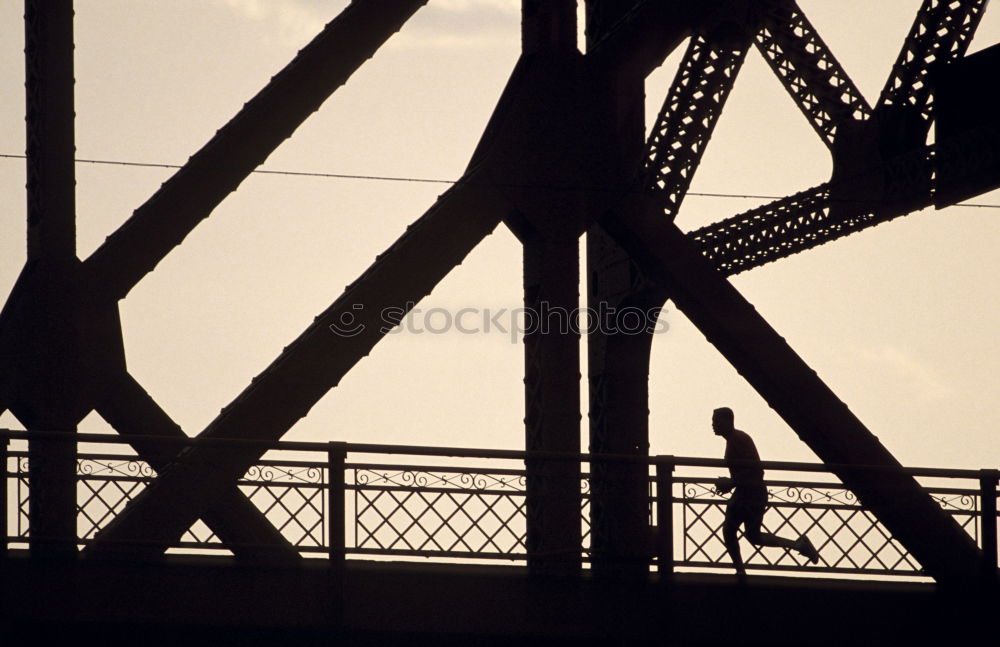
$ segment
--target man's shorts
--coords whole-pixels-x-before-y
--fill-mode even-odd
[[[761,484],[759,488],[738,487],[729,501],[726,512],[727,522],[738,524],[746,524],[747,529],[761,527],[768,497],[766,488]]]

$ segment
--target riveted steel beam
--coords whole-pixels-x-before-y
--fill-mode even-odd
[[[713,43],[706,35],[698,34],[692,37],[678,72],[652,130],[647,148],[646,169],[646,188],[656,193],[668,220],[675,218],[744,60],[747,51],[748,39],[738,38],[738,42],[731,45]]]
[[[760,4],[761,27],[755,38],[756,46],[816,132],[828,146],[832,147],[838,126],[846,121],[868,119],[872,111],[870,106],[794,0],[766,0]]]
[[[40,0],[25,0],[25,64],[27,183],[27,257],[29,262],[41,260],[53,261],[75,259],[75,181],[73,21],[73,2],[47,2]]]
[[[929,76],[934,69],[964,56],[980,22],[988,0],[924,0],[879,98],[876,110],[882,110],[894,107],[915,111],[927,128],[931,120],[932,88]]]
[[[596,577],[643,578],[648,572],[648,513],[645,503],[646,470],[644,465],[593,461],[590,466],[590,545],[591,567]],[[589,413],[589,447],[591,453],[646,455],[648,451],[646,365],[631,373],[613,371],[613,363],[622,356],[641,363],[647,356],[635,349],[624,355],[608,345],[610,330],[589,328],[587,337]],[[614,91],[608,93],[615,136],[605,154],[618,166],[617,176],[631,179],[642,164],[645,145],[644,106],[645,101],[643,65],[628,64],[619,59],[615,65],[606,67],[607,83]],[[632,287],[634,263],[597,224],[588,229],[586,237],[586,276],[587,306],[594,312],[618,299]],[[629,23],[622,18],[635,14],[636,3],[630,0],[588,0],[586,34],[589,60],[613,31]],[[615,396],[626,392],[643,401],[622,408]],[[670,26],[680,31],[680,21],[672,21],[656,31],[661,34]],[[637,375],[638,388],[624,382],[633,375]],[[677,43],[667,43],[671,50],[681,41],[677,37]],[[648,25],[648,21],[638,20],[637,24]]]
[[[286,139],[392,35],[428,0],[367,0],[351,3],[233,118],[86,260],[85,269],[110,299],[121,299],[230,194],[256,168]]]
[[[933,205],[933,198],[930,192],[922,190],[935,165],[946,167],[970,163],[961,150],[921,147],[906,155],[898,156],[887,163],[836,183],[828,182],[690,232],[688,236],[708,259],[726,276],[737,274],[869,228]],[[854,181],[863,183],[868,174],[876,174],[883,182],[884,192],[881,200],[874,203],[867,200],[836,200],[832,193],[840,185]]]
[[[73,3],[28,0],[24,3],[27,183],[27,264],[14,288],[18,293],[4,309],[0,326],[0,353],[7,359],[24,350],[13,347],[13,340],[25,331],[11,329],[27,323],[29,311],[41,316],[33,323],[52,332],[62,348],[79,341],[79,332],[72,318],[65,316],[73,307],[60,299],[66,278],[77,269],[75,224]],[[30,482],[34,496],[29,512],[31,551],[36,554],[70,554],[76,551],[76,446],[72,441],[29,441]],[[32,374],[32,385],[18,384],[20,391],[33,390],[32,398],[25,398],[12,394],[8,403],[28,429],[61,431],[72,435],[81,416],[77,409],[73,359],[66,358],[51,363],[52,373],[43,377]],[[26,377],[20,370],[30,363],[16,360],[5,363],[4,370]],[[18,288],[28,284],[40,289],[29,300]]]
[[[271,441],[279,439],[358,363],[400,320],[500,222],[503,214],[494,206],[497,201],[485,199],[473,175],[443,194],[432,208],[419,219],[333,303],[200,434],[199,438],[236,438]],[[220,497],[261,455],[259,448],[225,449],[196,447],[171,464],[97,536],[84,553],[98,555],[120,552],[150,556],[157,555],[181,536],[212,505],[220,505]]]
[[[149,436],[160,436],[168,439],[187,438],[182,430],[129,373],[124,373],[104,402],[95,409],[118,433],[127,438],[140,436],[129,441],[142,460],[147,461],[154,470],[161,472],[177,457],[180,446],[150,441]],[[203,520],[222,542],[239,560],[267,563],[297,563],[302,558],[291,544],[264,515],[235,485],[231,484],[229,488],[220,492],[218,499],[205,508]]]
[[[602,3],[608,6],[607,10],[602,8],[588,9],[587,53],[596,64],[615,69],[622,76],[643,79],[656,69],[675,48],[712,14],[723,9],[729,0],[637,0],[622,11],[620,3],[609,1]],[[591,31],[592,23],[596,27]]]

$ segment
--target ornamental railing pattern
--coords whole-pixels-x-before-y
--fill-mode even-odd
[[[354,509],[353,552],[378,554],[388,552],[407,555],[485,558],[524,558],[526,553],[525,475],[523,470],[502,470],[492,471],[439,467],[409,469],[394,465],[357,465],[351,470]]]
[[[520,562],[526,559],[526,477],[523,452],[287,442],[276,446],[240,478],[238,488],[303,556],[419,558],[452,561],[504,560]],[[819,551],[819,564],[809,564],[798,553],[778,548],[756,548],[742,539],[743,558],[748,569],[826,574],[924,577],[920,565],[825,467],[813,464],[767,463],[769,500],[762,530],[793,539],[805,534]],[[721,534],[728,498],[716,492],[715,481],[725,470],[720,460],[656,456],[648,461],[649,558],[651,568],[666,570],[732,569]],[[77,542],[82,548],[157,476],[152,466],[133,455],[79,451],[77,459]],[[996,551],[996,470],[910,470],[933,499],[987,552]],[[5,478],[0,478],[4,547],[23,548],[32,540],[28,519],[32,499],[29,461],[23,437],[9,447],[2,443]],[[225,554],[227,547],[199,520],[169,551]],[[580,490],[581,558],[590,561],[590,470],[583,469]],[[375,457],[378,462],[351,462],[353,458]],[[601,483],[602,493],[615,486],[605,478]],[[427,465],[413,464],[416,460],[433,460]],[[584,469],[590,457],[581,455]]]
[[[239,488],[291,543],[302,552],[326,552],[326,464],[317,462],[266,460],[252,466],[239,482]],[[117,454],[81,454],[77,461],[77,536],[81,546],[85,545],[156,477],[156,472],[149,464],[136,457]],[[8,458],[8,482],[13,485],[8,494],[8,511],[15,510],[14,514],[8,513],[8,541],[15,545],[29,541],[30,474],[28,456],[23,452],[12,452]],[[225,550],[220,539],[199,520],[183,536],[175,548],[182,549]]]
[[[358,554],[388,554],[428,557],[522,560],[526,558],[526,475],[523,469],[432,467],[412,467],[382,464],[348,464],[346,489],[352,492],[354,514],[348,520],[348,530],[353,529],[353,542],[345,546],[348,552]],[[586,554],[589,548],[589,480],[585,474],[581,482],[581,523],[583,531],[582,551]]]
[[[769,501],[763,524],[763,531],[793,539],[806,535],[819,551],[819,564],[812,565],[796,552],[775,548],[757,548],[743,542],[743,558],[748,568],[852,574],[883,575],[921,575],[921,566],[857,500],[852,492],[839,483],[830,482],[773,480],[767,482]],[[713,479],[679,478],[673,482],[673,502],[679,513],[679,549],[675,554],[675,566],[709,568],[731,568],[722,536],[722,529],[728,498],[716,493]],[[981,539],[979,490],[928,486],[927,492],[979,543]]]

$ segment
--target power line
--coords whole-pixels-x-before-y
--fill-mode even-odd
[[[393,176],[335,173],[259,169],[254,169],[251,173],[269,175],[356,180],[456,185],[460,180],[403,176]],[[82,164],[107,165],[130,167],[170,169],[177,170],[184,166],[175,164],[94,159],[75,159],[75,162]],[[689,196],[712,198],[777,200],[787,196],[755,194],[742,194],[715,192],[698,192],[690,191],[685,194]],[[1000,209],[1000,204],[967,203],[963,202],[949,206],[972,208]],[[26,159],[27,155],[7,154],[0,154],[0,158],[13,159]]]

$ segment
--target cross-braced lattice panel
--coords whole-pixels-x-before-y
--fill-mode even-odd
[[[324,463],[293,461],[268,461],[264,460],[251,467],[238,482],[239,489],[264,515],[293,546],[303,551],[321,551],[326,544],[326,469]],[[199,520],[189,528],[181,538],[180,544],[185,547],[223,548],[221,541],[203,521]]]
[[[872,514],[863,508],[850,491],[836,483],[822,483],[775,481],[768,483],[769,501],[762,530],[789,539],[807,536],[818,550],[820,558],[818,565],[811,565],[796,551],[772,547],[754,547],[741,539],[743,558],[747,567],[774,570],[821,570],[825,572],[860,573],[894,575],[921,575],[922,567]],[[678,565],[708,567],[732,565],[724,544],[723,529],[727,499],[717,494],[711,481],[700,479],[675,481],[680,493],[674,503],[680,507],[682,528],[681,555]],[[974,490],[941,489],[928,492],[974,539],[978,539],[977,494]]]
[[[239,482],[240,489],[293,545],[302,550],[322,550],[326,544],[326,464],[289,461],[262,461],[250,469]],[[90,540],[156,477],[156,472],[149,464],[133,456],[87,454],[80,456],[77,462],[77,537],[83,541]],[[28,459],[26,455],[12,452],[8,458],[8,531],[11,539],[25,541],[29,538],[29,508],[31,496]],[[204,522],[198,521],[185,532],[178,544],[180,548],[225,549],[219,539]]]
[[[413,555],[520,559],[526,555],[525,472],[518,470],[478,470],[443,468],[418,468],[365,466],[355,468],[352,488],[354,492],[354,546],[350,549],[356,552]]]
[[[320,549],[325,545],[326,473],[324,464],[303,462],[263,462],[250,468],[239,484],[241,490],[293,546],[302,549],[314,548]]]
[[[149,464],[134,457],[109,455],[93,455],[79,458],[77,462],[77,535],[79,539],[86,540],[93,538],[101,528],[111,520],[136,496],[142,491],[156,474]]]

